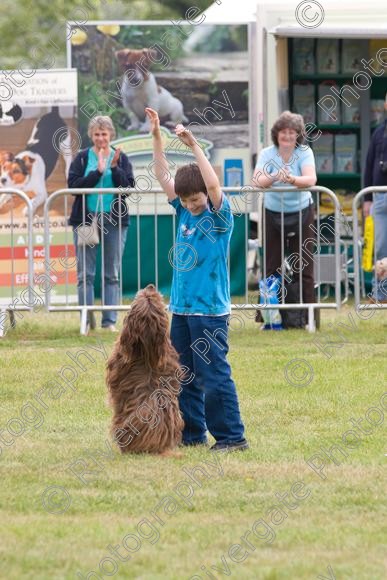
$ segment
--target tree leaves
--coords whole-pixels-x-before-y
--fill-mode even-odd
[[[184,19],[185,13],[193,4],[203,10],[212,4],[212,0],[161,0],[146,0],[119,1],[105,0],[49,0],[1,0],[0,39],[0,69],[26,68],[30,61],[30,68],[34,68],[34,55],[46,52],[55,58],[55,68],[66,67],[66,21],[77,21],[80,27],[90,20],[144,20],[148,19],[161,20]],[[58,48],[53,45],[50,41],[54,41]]]

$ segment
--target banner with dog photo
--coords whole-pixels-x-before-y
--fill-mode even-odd
[[[0,303],[7,306],[28,286],[28,257],[27,236],[29,227],[25,202],[19,197],[5,193],[6,188],[20,189],[31,199],[33,210],[34,276],[35,281],[34,290],[41,295],[47,286],[41,284],[45,258],[43,216],[45,202],[51,193],[66,186],[66,178],[72,158],[80,144],[76,127],[77,93],[77,74],[75,70],[61,69],[59,70],[1,71],[0,76],[0,164],[1,168],[0,189]],[[53,301],[61,303],[66,299],[77,301],[75,260],[66,260],[66,244],[72,244],[71,231],[66,224],[64,198],[54,201],[49,213],[50,229],[50,257],[54,265],[51,275]]]
[[[140,219],[132,220],[125,253],[124,291],[136,290],[138,265],[141,272],[141,285],[154,281],[155,263],[155,229],[157,233],[160,286],[165,292],[169,289],[172,271],[167,258],[172,242],[170,221],[173,212],[162,195],[157,197],[157,228],[154,222],[154,196],[144,193],[152,187],[158,187],[152,168],[152,143],[144,108],[149,106],[157,110],[160,117],[168,158],[172,163],[172,173],[192,159],[180,149],[173,130],[177,123],[184,123],[200,141],[224,186],[239,186],[250,179],[251,167],[249,124],[249,58],[247,25],[206,25],[193,7],[188,11],[191,20],[183,23],[161,22],[91,22],[79,28],[75,26],[68,35],[68,63],[78,70],[78,90],[79,94],[78,125],[83,141],[87,142],[87,124],[95,114],[110,115],[118,133],[113,145],[118,146],[128,155],[133,165],[138,188],[143,191],[139,205]],[[233,295],[243,294],[245,286],[245,225],[243,217],[237,218],[231,244],[231,291]],[[137,264],[137,226],[141,229],[140,265]],[[135,214],[138,208],[129,200],[129,209]]]

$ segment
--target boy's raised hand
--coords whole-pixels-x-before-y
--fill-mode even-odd
[[[150,122],[151,130],[152,135],[159,135],[160,131],[160,122],[159,117],[157,111],[156,111],[151,108],[145,108],[145,112]]]
[[[149,121],[152,138],[154,169],[156,177],[167,196],[169,201],[174,200],[177,196],[174,189],[174,181],[169,171],[169,166],[164,151],[163,140],[161,136],[159,114],[153,109],[148,107],[144,110]]]
[[[191,148],[196,144],[197,144],[197,142],[192,133],[181,124],[178,124],[175,129],[175,133],[178,138],[186,145]]]

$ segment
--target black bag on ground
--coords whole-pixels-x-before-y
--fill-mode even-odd
[[[284,329],[299,328],[305,329],[305,325],[307,324],[307,309],[293,309],[289,310],[285,309],[281,309],[282,324]],[[300,286],[299,281],[293,280],[289,283],[285,283],[286,294],[285,303],[289,304],[296,303],[300,303]]]

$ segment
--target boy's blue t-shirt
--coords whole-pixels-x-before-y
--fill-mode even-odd
[[[289,163],[285,164],[279,154],[278,148],[274,145],[265,148],[261,151],[255,168],[263,172],[272,174],[279,173],[281,167],[285,167],[293,176],[301,176],[303,166],[315,166],[315,162],[313,152],[309,146],[296,147]],[[310,205],[312,198],[310,191],[273,192],[265,190],[264,197],[264,205],[266,209],[277,212],[295,212],[304,209]],[[284,182],[277,181],[272,184],[275,186],[286,186]]]
[[[178,197],[169,203],[175,208],[178,221],[178,226],[175,244],[169,252],[169,260],[173,268],[173,276],[170,303],[170,309],[174,314],[191,315],[206,315],[219,316],[229,314],[231,308],[229,275],[227,257],[234,223],[233,216],[228,199],[223,195],[222,205],[218,211],[212,211],[208,208],[198,216],[194,216],[182,206]]]

